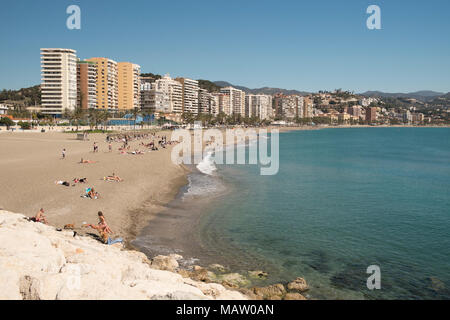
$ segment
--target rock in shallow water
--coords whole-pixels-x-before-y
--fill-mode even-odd
[[[158,255],[159,256],[154,257],[151,262],[151,266],[156,269],[163,270],[173,271],[179,267],[178,261],[174,258],[175,257]]]
[[[307,300],[304,296],[298,293],[287,293],[284,298],[284,300]]]
[[[262,298],[263,299],[271,300],[279,298],[281,299],[282,297],[286,292],[286,291],[285,287],[281,284],[274,284],[276,285],[272,285],[265,287],[257,287],[253,288],[253,291],[255,295]]]
[[[249,271],[248,273],[251,278],[259,279],[263,279],[267,278],[268,275],[269,274],[263,271],[259,270],[257,271]]]
[[[238,273],[228,273],[230,274],[225,274],[220,276],[220,279],[225,282],[230,283],[237,286],[242,287],[246,286],[250,284],[250,281],[240,274]]]
[[[307,285],[306,280],[300,277],[296,279],[288,284],[288,286],[287,286],[289,290],[295,290],[301,292],[307,291],[309,288],[308,283]]]

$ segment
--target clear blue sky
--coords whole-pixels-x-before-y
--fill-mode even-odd
[[[141,65],[142,71],[188,77],[196,79],[223,80],[253,88],[267,86],[309,91],[328,90],[340,88],[358,92],[369,90],[380,90],[390,92],[408,92],[420,90],[450,91],[450,0],[413,1],[399,0],[328,0],[303,1],[229,0],[225,1],[209,0],[127,0],[52,0],[4,0],[0,13],[0,88],[15,89],[40,83],[40,47],[59,47],[76,49],[79,58],[103,56],[119,61],[130,61]],[[382,30],[367,30],[366,25],[366,8],[373,3],[381,7]],[[66,25],[66,7],[75,3],[81,7],[81,30],[67,30]]]

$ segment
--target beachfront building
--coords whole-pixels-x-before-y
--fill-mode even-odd
[[[87,61],[96,63],[97,71],[97,108],[102,109],[113,111],[117,111],[118,107],[118,73],[117,62],[107,58],[101,57],[95,57],[85,60]]]
[[[182,112],[185,113],[198,114],[199,110],[199,88],[198,81],[186,78],[176,78],[175,80],[182,84],[182,105],[183,107]]]
[[[117,62],[118,78],[118,110],[129,110],[139,108],[141,103],[140,96],[141,89],[140,66],[129,62]]]
[[[362,106],[358,105],[353,105],[355,106],[350,106],[348,109],[348,113],[353,116],[358,118],[362,117]]]
[[[83,110],[90,109],[95,109],[97,102],[97,68],[96,63],[87,61],[83,61],[77,60],[77,106]]]
[[[229,97],[221,100],[230,100],[228,101],[223,101],[223,105],[222,109],[225,114],[229,115],[234,114],[238,114],[244,117],[245,115],[245,92],[241,90],[229,86],[229,87],[220,88],[220,92],[225,96]]]
[[[260,94],[256,95],[252,94],[247,94],[245,97],[245,117],[255,117],[261,119],[261,120],[268,119],[272,116],[272,96],[268,95]]]
[[[207,90],[200,88],[199,91],[199,113],[215,115],[217,115],[219,111],[218,112],[219,106],[219,99],[217,95],[209,92]]]
[[[413,116],[412,118],[412,114],[409,110],[405,110],[402,114],[402,120],[405,124],[409,124],[412,122]]]
[[[302,100],[303,104],[303,108],[302,110],[303,112],[301,116],[299,117],[304,118],[312,118],[314,113],[313,110],[314,105],[313,98],[312,96],[304,96]]]
[[[172,79],[169,75],[165,75],[164,77],[153,82],[141,83],[141,109],[153,112],[168,114],[181,114],[183,109],[183,87],[181,83]]]
[[[377,108],[375,107],[368,107],[366,110],[366,120],[368,123],[372,123],[376,121],[377,119]]]
[[[57,48],[41,48],[40,52],[41,56],[41,95],[42,113],[57,116],[61,116],[65,110],[75,110],[77,103],[77,62],[76,51],[71,49]]]
[[[274,104],[277,116],[279,116],[287,119],[302,118],[305,116],[304,107],[303,109],[304,103],[304,98],[300,96],[296,95],[291,95],[277,94],[274,98]]]
[[[211,108],[213,100],[213,95],[210,93],[205,89],[199,88],[198,95],[198,106],[199,104],[198,111],[200,113],[207,114],[211,114]]]
[[[214,92],[216,93],[212,93],[213,97],[217,104],[217,114],[219,113],[223,113],[227,115],[231,115],[232,113],[232,109],[231,98],[229,94],[223,93],[218,92],[220,93]]]
[[[141,85],[145,83],[153,83],[156,79],[154,77],[148,76],[142,76],[142,75],[138,78],[140,78],[140,81]]]
[[[142,83],[141,86],[140,96],[141,104],[140,106],[141,110],[152,113],[156,112],[169,113],[171,112],[170,107],[170,94],[167,94],[162,90],[158,88],[156,83]]]

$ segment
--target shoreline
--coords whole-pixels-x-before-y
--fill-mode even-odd
[[[89,141],[78,141],[73,138],[74,134],[49,132],[51,133],[31,133],[27,135],[9,133],[3,134],[0,143],[0,183],[11,187],[0,196],[0,209],[16,212],[22,212],[29,216],[34,215],[42,203],[48,203],[47,217],[53,226],[62,228],[64,223],[72,223],[74,218],[77,225],[82,221],[94,222],[96,218],[97,206],[100,206],[113,230],[127,241],[124,249],[144,251],[133,244],[153,221],[169,220],[175,216],[169,211],[176,209],[178,196],[187,185],[189,176],[195,174],[195,170],[183,165],[173,165],[170,161],[170,152],[173,146],[143,155],[119,155],[115,151],[111,154],[107,152],[107,144],[103,141],[106,134],[92,134]],[[78,174],[78,170],[87,175],[90,181],[102,195],[102,199],[96,200],[80,199],[80,186],[68,187],[52,184],[67,168],[71,172],[66,177]],[[338,128],[349,128],[342,126],[335,127],[327,126],[317,127],[287,127],[279,128],[281,132]],[[165,233],[172,232],[177,241],[188,241],[189,230],[182,222],[177,230],[185,229],[185,236],[169,228]],[[126,181],[119,183],[102,181],[99,176],[110,174],[112,169]],[[63,145],[69,145],[68,158],[64,160],[58,159],[59,152]],[[80,156],[92,160],[99,160],[98,164],[83,165],[76,163]],[[204,216],[203,212],[190,219],[191,226],[196,227]],[[96,155],[90,151],[94,139],[102,150]],[[211,256],[204,266],[224,261]],[[39,171],[43,167],[53,172],[54,176]],[[210,201],[204,199],[192,201],[192,208],[199,205],[195,202]],[[194,254],[188,254],[187,259],[197,259]],[[170,134],[172,131],[160,131],[156,134]],[[351,128],[372,127],[374,126],[349,126]],[[16,149],[9,149],[16,144],[22,144]],[[22,192],[19,197],[14,194],[19,190]],[[29,209],[34,200],[34,211]],[[22,202],[24,194],[29,201]],[[195,266],[195,260],[187,267]],[[138,146],[139,140],[131,143]],[[177,248],[170,248],[174,254]],[[79,235],[89,235],[80,231]],[[162,225],[154,225],[155,229]],[[115,143],[114,150],[119,145]],[[65,163],[70,158],[71,163]],[[41,143],[47,146],[42,148]]]
[[[40,208],[44,208],[49,224],[62,229],[65,224],[75,224],[77,232],[86,235],[87,229],[81,228],[82,222],[96,223],[98,211],[102,211],[115,234],[125,239],[127,244],[136,237],[145,225],[175,197],[181,187],[187,183],[186,168],[170,163],[170,152],[173,146],[139,155],[120,154],[117,150],[121,143],[112,142],[113,152],[108,152],[108,147],[105,141],[106,134],[91,134],[88,141],[78,141],[75,134],[48,132],[23,134],[11,133],[3,133],[0,142],[0,184],[10,186],[0,194],[0,207],[11,212],[20,212],[33,217]],[[54,184],[58,180],[68,181],[72,184],[72,178],[88,178],[88,183],[68,187]],[[86,187],[94,187],[100,194],[100,198],[96,200],[81,198]],[[113,172],[125,180],[121,183],[104,181],[103,177]],[[130,142],[131,149],[149,150],[138,144],[151,140],[144,139]],[[79,164],[80,158],[99,162],[90,164]],[[99,147],[99,152],[93,154],[92,147],[94,140]],[[147,209],[145,215],[135,213],[144,205]],[[61,151],[65,147],[67,159],[61,160]],[[171,131],[159,131],[156,135],[169,135]]]

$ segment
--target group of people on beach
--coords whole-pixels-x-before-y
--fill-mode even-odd
[[[128,133],[124,134],[107,135],[106,140],[108,147],[108,152],[113,152],[113,142],[122,143],[118,150],[121,154],[141,155],[146,152],[138,149],[131,149],[130,142],[151,139],[147,144],[145,141],[140,142],[140,146],[150,149],[150,151],[157,151],[161,148],[166,148],[166,146],[176,142],[168,140],[166,135],[158,135],[154,133]],[[98,215],[99,220],[98,224],[89,224],[83,221],[83,227],[95,229],[98,232],[103,243],[110,244],[124,241],[120,238],[114,240],[109,237],[113,232],[107,223],[103,213],[99,210]],[[82,178],[75,178],[71,181],[59,180],[55,181],[55,184],[69,187],[70,186],[74,186],[79,183],[86,183],[89,181],[84,177]],[[100,196],[93,186],[85,189],[83,197],[91,199],[98,199]],[[48,224],[47,218],[44,213],[44,209],[42,207],[35,216],[30,219],[40,223]],[[113,172],[111,175],[103,177],[103,181],[114,182],[122,182],[124,180]],[[87,160],[82,157],[79,163],[82,164],[93,164],[99,161]],[[99,153],[99,148],[97,142],[93,142],[92,153]],[[61,159],[66,159],[66,148],[63,148],[61,152]],[[76,225],[72,224],[64,225],[64,229],[74,229]]]

